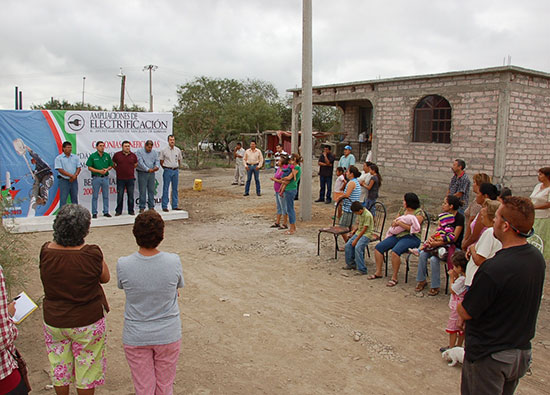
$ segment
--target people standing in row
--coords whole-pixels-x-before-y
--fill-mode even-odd
[[[78,183],[77,178],[81,171],[81,165],[78,156],[72,154],[72,144],[66,140],[62,146],[63,153],[59,155],[55,158],[54,165],[55,168],[58,172],[58,182],[60,194],[60,208],[67,203],[67,198],[70,197],[71,203],[78,204]]]
[[[351,145],[346,145],[344,148],[344,153],[340,158],[338,164],[339,167],[343,167],[346,170],[350,168],[350,166],[355,165],[356,161],[355,156],[351,153],[352,149]]]
[[[160,163],[157,152],[153,150],[153,140],[147,140],[145,144],[144,148],[137,150],[136,155],[138,159],[137,173],[138,177],[139,199],[139,207],[140,213],[145,211],[146,202],[149,209],[153,209],[155,205],[154,195],[155,197],[155,173],[160,169]]]
[[[102,192],[103,210],[104,217],[111,217],[109,210],[109,172],[113,167],[113,163],[110,155],[104,151],[106,145],[101,141],[96,141],[96,151],[89,156],[86,165],[87,165],[92,177],[92,218],[97,218],[97,203],[100,188]]]
[[[135,167],[136,168],[138,164],[137,156],[131,151],[131,146],[129,141],[123,141],[122,146],[122,150],[114,154],[113,159],[113,167],[116,173],[117,181],[117,205],[115,211],[115,216],[119,216],[122,214],[124,197],[124,192],[126,189],[127,199],[127,207],[129,215],[135,215],[134,206]]]
[[[456,196],[462,201],[462,205],[459,211],[464,215],[464,211],[468,205],[469,201],[470,185],[470,180],[468,176],[465,172],[466,164],[464,160],[460,159],[456,159],[453,163],[451,168],[454,174],[450,182],[448,191],[447,195],[451,194]]]
[[[240,142],[237,142],[234,150],[233,154],[235,161],[235,179],[232,185],[244,185],[245,179],[245,168],[243,159],[244,157],[245,151]]]
[[[247,180],[246,182],[244,196],[249,196],[250,185],[251,183],[252,175],[254,175],[257,196],[261,196],[261,190],[259,176],[259,170],[263,165],[264,158],[261,151],[256,148],[256,143],[254,139],[250,143],[250,148],[246,150],[243,159],[245,164],[245,168],[247,172]]]
[[[319,158],[318,164],[319,164],[320,187],[319,198],[314,202],[324,202],[329,205],[332,201],[332,180],[335,157],[331,154],[331,147],[327,145],[323,146],[323,151]]]
[[[175,139],[174,135],[168,135],[168,146],[161,151],[159,156],[160,164],[163,169],[163,191],[161,203],[163,212],[168,212],[169,195],[170,185],[172,186],[171,203],[172,210],[181,210],[178,206],[178,191],[179,167],[181,166],[182,154],[181,150],[175,146]]]

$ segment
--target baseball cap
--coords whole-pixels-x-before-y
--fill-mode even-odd
[[[343,148],[347,150],[352,150],[352,147],[349,145],[347,145]]]

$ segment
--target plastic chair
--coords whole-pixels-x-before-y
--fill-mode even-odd
[[[386,208],[383,203],[377,201],[374,205],[375,210],[374,223],[374,227],[371,238],[368,243],[366,247],[368,257],[371,257],[369,248],[369,244],[373,242],[379,242],[382,238],[382,234],[384,230],[385,223],[387,212]]]
[[[339,201],[335,207],[332,226],[331,227],[323,228],[319,229],[318,238],[317,255],[320,256],[320,238],[322,233],[328,233],[334,235],[335,245],[335,259],[337,259],[338,247],[338,236],[350,232],[353,220],[353,215],[351,222],[345,226],[337,225],[336,222],[337,214],[339,206],[346,200],[351,201],[349,198],[344,198]]]
[[[544,243],[541,237],[538,235],[534,233],[532,236],[527,239],[527,242],[536,247],[542,254],[544,250]]]

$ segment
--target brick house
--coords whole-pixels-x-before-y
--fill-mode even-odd
[[[313,88],[313,104],[337,106],[343,113],[342,131],[346,134],[345,140],[357,147],[360,134],[364,132],[372,137],[373,160],[380,166],[382,176],[396,185],[404,186],[419,193],[445,193],[451,174],[450,166],[454,158],[463,158],[467,164],[467,172],[470,176],[478,172],[484,172],[492,176],[494,181],[512,188],[514,194],[530,194],[536,182],[537,168],[550,165],[550,74],[513,66],[505,66],[485,69],[317,86]],[[301,97],[301,89],[289,89],[293,94],[293,128],[297,128]]]

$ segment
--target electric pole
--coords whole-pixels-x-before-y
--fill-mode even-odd
[[[85,82],[86,78],[84,75],[83,80],[82,97],[82,107],[84,107],[85,97]]]
[[[158,66],[150,64],[151,65],[144,66],[143,70],[149,70],[149,83],[150,103],[150,112],[153,112],[153,103],[152,84],[152,72],[157,70],[158,68]]]
[[[122,69],[123,68],[120,68],[120,72],[117,77],[121,77],[121,84],[120,103],[120,111],[124,111],[124,104],[125,88],[126,76],[123,74]]]

